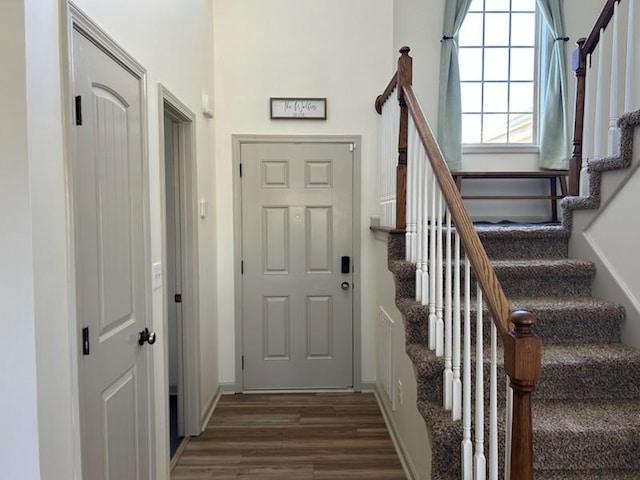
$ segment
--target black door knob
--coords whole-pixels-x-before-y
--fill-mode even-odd
[[[150,345],[154,344],[156,340],[156,336],[155,332],[150,332],[148,328],[145,328],[145,329],[139,332],[138,344],[142,346],[146,342]]]

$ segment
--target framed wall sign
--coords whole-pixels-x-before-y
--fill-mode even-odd
[[[270,119],[305,119],[326,120],[327,116],[326,98],[288,98],[272,97],[270,100]]]

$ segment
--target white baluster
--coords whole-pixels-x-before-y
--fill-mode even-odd
[[[412,200],[415,225],[415,230],[412,248],[412,254],[413,262],[417,264],[418,246],[418,232],[419,210],[419,206],[421,195],[419,187],[420,179],[420,167],[417,155],[414,159],[414,177],[413,181],[414,185],[414,192]],[[418,144],[419,140],[417,130],[414,125],[412,129],[415,135],[415,143]],[[413,123],[410,115],[409,117],[410,122]]]
[[[639,56],[640,50],[636,49],[640,42],[640,28],[636,25],[639,20],[635,17],[639,12],[634,7],[636,0],[628,0],[628,20],[626,46],[625,77],[625,94],[624,111],[625,113],[634,111],[640,108],[640,97],[638,94],[638,82],[640,79],[640,60]]]
[[[444,272],[443,267],[443,236],[444,234],[442,225],[443,223],[443,197],[440,189],[438,186],[437,199],[436,227],[437,231],[436,244],[436,331],[436,355],[441,357],[444,353],[444,331],[443,302],[444,298],[443,283]]]
[[[462,478],[465,480],[473,480],[473,447],[471,437],[471,396],[472,392],[471,385],[471,329],[470,306],[470,264],[468,259],[465,255],[465,269],[464,280],[465,284],[464,288],[465,292],[464,308],[463,359],[463,411],[462,426],[463,430],[462,449]]]
[[[379,160],[380,167],[379,188],[379,213],[381,226],[387,226],[386,210],[386,205],[385,201],[387,192],[386,187],[386,138],[387,130],[385,110],[383,104],[382,125],[382,133],[379,151],[380,155]]]
[[[418,207],[420,194],[419,187],[419,166],[417,162],[417,158],[412,158],[412,193],[411,200],[413,220],[412,231],[411,260],[415,265],[417,259],[418,237],[418,215],[419,217]],[[410,115],[409,118],[409,131],[413,133],[414,137],[414,142],[418,142],[417,135],[417,131]]]
[[[474,431],[475,435],[474,476],[474,480],[484,480],[486,476],[486,461],[484,453],[484,376],[483,333],[483,308],[482,291],[478,283],[476,286],[477,305],[476,322],[476,350],[475,361],[476,367],[475,410],[475,427]]]
[[[509,377],[506,378],[506,390],[505,435],[505,474],[504,476],[505,480],[510,480],[511,464],[512,433],[513,409],[513,391],[510,385]]]
[[[613,27],[613,37],[611,51],[611,68],[609,106],[609,122],[607,152],[610,157],[617,152],[619,145],[619,130],[617,126],[617,122],[619,111],[618,103],[619,101],[618,89],[619,79],[619,48],[618,44],[619,30],[619,23],[618,19],[619,15],[619,6],[618,2],[614,2]]]
[[[386,111],[383,104],[382,117],[382,134],[380,146],[380,155],[379,159],[380,165],[379,192],[379,208],[380,222],[381,226],[388,226],[386,215],[386,203],[385,203],[387,191],[386,186],[386,180],[387,142],[386,144],[387,136]]]
[[[392,147],[391,156],[391,184],[390,188],[393,193],[394,203],[393,201],[392,220],[392,226],[395,227],[397,218],[396,212],[397,202],[397,194],[396,190],[397,186],[398,147],[399,129],[400,107],[398,101],[394,100],[397,98],[396,90],[395,88],[393,95],[393,101],[389,102],[392,107],[392,134],[391,143]]]
[[[411,151],[411,161],[415,164],[416,184],[416,235],[415,250],[416,276],[415,297],[416,301],[421,301],[422,287],[421,285],[423,276],[422,265],[422,242],[424,241],[422,224],[423,220],[423,170],[425,167],[423,163],[421,143],[413,120],[410,117],[409,128],[412,134]]]
[[[437,182],[434,172],[432,171],[431,179],[430,200],[430,208],[429,244],[429,272],[430,270],[429,280],[429,348],[434,351],[436,347],[436,312],[435,308],[436,286],[436,221],[436,204]]]
[[[406,245],[406,259],[411,262],[415,262],[415,239],[416,235],[415,200],[416,191],[415,186],[415,166],[413,162],[407,161],[406,211],[406,236],[407,240]]]
[[[453,265],[452,264],[452,240],[451,217],[449,209],[447,207],[445,218],[446,237],[445,254],[445,309],[444,314],[445,332],[444,353],[445,367],[443,375],[443,407],[450,410],[452,407],[453,372],[452,367],[452,286]]]
[[[382,122],[383,126],[382,146],[381,151],[381,192],[380,197],[381,205],[380,220],[382,226],[391,227],[395,227],[396,184],[395,186],[397,159],[397,129],[399,126],[399,116],[397,108],[398,104],[397,101],[393,101],[394,95],[383,104]]]
[[[580,179],[579,192],[581,196],[588,196],[590,193],[590,175],[588,170],[589,166],[589,158],[583,158],[582,161],[580,173]]]
[[[597,84],[589,75],[585,75],[585,99],[584,123],[583,130],[583,142],[582,161],[580,175],[579,193],[583,196],[588,196],[590,191],[588,165],[589,159],[593,157],[594,151],[593,147],[594,141],[594,126],[595,120],[593,116],[593,100],[594,96],[590,94],[591,87]]]
[[[600,40],[599,49],[597,57],[597,72],[596,95],[594,116],[594,157],[600,157],[604,156],[604,149],[602,142],[603,132],[607,132],[607,123],[605,123],[605,116],[603,103],[605,94],[606,87],[604,81],[605,59],[606,61],[605,48],[605,32],[602,28],[600,31]]]
[[[490,434],[489,457],[489,476],[490,480],[498,480],[498,435],[497,392],[497,330],[495,324],[491,321],[491,360],[490,383]]]
[[[426,155],[426,152],[421,143],[421,149],[423,161],[425,166],[424,171],[423,186],[424,184],[423,205],[423,221],[422,226],[423,230],[422,235],[423,239],[422,244],[422,266],[423,276],[421,284],[422,288],[422,304],[425,305],[429,303],[429,296],[430,270],[428,258],[429,256],[428,242],[429,236],[429,220],[430,202],[429,190],[431,171],[431,167]],[[433,333],[429,332],[430,338]]]
[[[455,421],[460,420],[462,415],[462,393],[461,370],[461,337],[460,333],[461,321],[461,293],[460,289],[461,275],[460,250],[460,237],[456,229],[454,237],[454,278],[453,309],[452,342],[453,346],[452,357],[453,385],[452,418]]]
[[[584,78],[585,83],[584,87],[585,91],[584,102],[584,117],[582,131],[582,164],[580,167],[580,180],[579,191],[580,195],[585,196],[589,195],[589,170],[588,172],[589,159],[593,157],[593,145],[594,141],[593,128],[594,119],[591,111],[593,107],[593,100],[594,96],[590,94],[589,89],[597,83],[592,81],[590,75],[585,75]]]

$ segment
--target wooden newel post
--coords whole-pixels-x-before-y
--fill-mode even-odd
[[[406,208],[407,196],[406,192],[407,182],[407,161],[408,139],[408,109],[405,101],[404,88],[412,85],[412,58],[408,55],[410,51],[409,47],[405,46],[400,49],[401,56],[398,61],[398,68],[397,91],[400,110],[398,148],[398,160],[396,176],[396,228],[404,230],[406,227]]]
[[[584,49],[586,38],[580,38],[577,42],[577,49],[578,63],[576,67],[575,72],[577,82],[576,89],[575,120],[574,126],[573,153],[570,162],[569,171],[569,195],[575,196],[579,195],[580,185],[580,173],[582,166],[582,155],[583,139],[586,86],[586,53]]]
[[[505,369],[510,378],[510,382],[514,393],[511,449],[511,478],[521,480],[533,480],[533,450],[532,407],[531,396],[541,372],[541,341],[533,332],[531,327],[537,321],[531,313],[524,311],[514,311],[509,320],[514,324],[514,328],[505,339]]]

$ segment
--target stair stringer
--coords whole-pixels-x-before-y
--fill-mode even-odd
[[[640,143],[640,110],[621,116],[618,123],[621,133],[619,155],[589,161],[589,177],[590,192],[589,196],[567,197],[561,201],[563,212],[563,225],[571,234],[569,242],[569,257],[588,259],[595,263],[597,272],[592,285],[592,292],[594,296],[607,299],[622,305],[626,311],[626,320],[623,325],[622,334],[622,342],[640,349],[640,305],[633,298],[612,269],[606,258],[606,252],[602,252],[599,247],[592,242],[587,232],[589,228],[606,209],[608,204],[623,190],[632,176],[637,173],[640,166],[640,151],[633,146]]]

